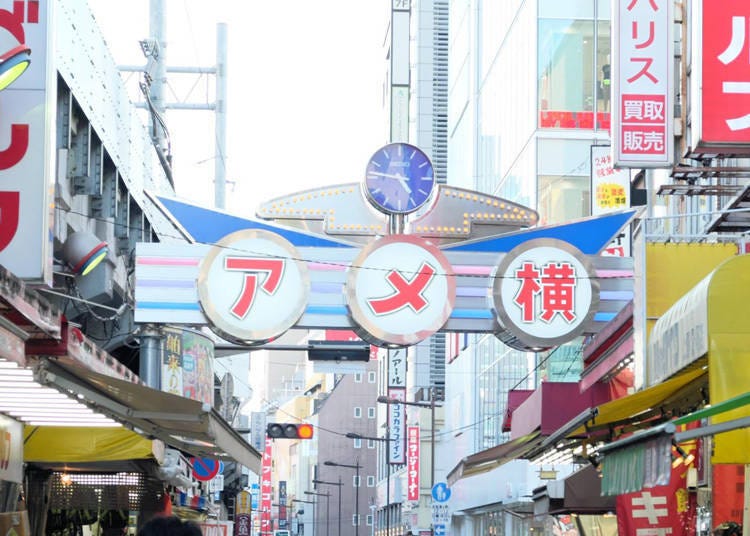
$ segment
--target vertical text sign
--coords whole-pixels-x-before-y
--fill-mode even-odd
[[[407,432],[407,501],[418,501],[420,484],[419,478],[420,462],[420,428],[417,426],[409,426]]]
[[[720,2],[702,0],[702,34],[699,38],[702,44],[702,93],[701,97],[702,121],[702,141],[707,144],[736,146],[750,144],[750,27],[750,4],[745,0],[724,0]]]
[[[672,41],[673,9],[673,0],[615,0],[613,28],[613,114],[614,134],[613,153],[615,167],[670,167],[673,157],[673,45]]]

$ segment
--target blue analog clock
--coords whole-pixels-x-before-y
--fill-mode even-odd
[[[417,147],[406,143],[391,143],[381,148],[373,154],[368,163],[365,176],[365,189],[368,200],[379,210],[387,214],[407,214],[417,210],[429,201],[435,185],[433,166],[427,155]]]

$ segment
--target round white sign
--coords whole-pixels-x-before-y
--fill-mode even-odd
[[[265,342],[282,334],[297,322],[306,308],[310,287],[306,263],[302,261],[296,248],[284,238],[274,233],[261,230],[244,230],[227,235],[212,248],[201,263],[198,279],[198,292],[199,302],[212,330],[225,339],[251,345]]]
[[[493,274],[492,305],[500,330],[498,337],[512,347],[525,350],[540,350],[566,342],[580,334],[593,318],[599,302],[599,286],[594,269],[589,261],[578,249],[564,241],[552,239],[536,239],[521,244],[505,255]]]
[[[364,330],[363,338],[376,345],[398,347],[416,344],[438,331],[445,323],[451,314],[455,298],[455,278],[452,267],[442,252],[429,241],[409,235],[390,235],[368,245],[354,261],[350,269],[346,285],[347,303],[352,320]]]

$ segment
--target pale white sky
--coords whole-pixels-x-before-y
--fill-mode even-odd
[[[166,0],[168,66],[215,66],[216,22],[228,22],[228,82],[227,181],[227,210],[238,215],[251,215],[260,202],[285,194],[319,186],[362,180],[367,160],[374,151],[388,141],[383,96],[386,67],[384,42],[389,11],[389,0],[329,0],[318,2],[307,0]],[[167,112],[167,123],[171,134],[177,195],[212,207],[214,198],[214,117],[211,111],[173,111]],[[149,0],[88,0],[118,65],[145,65],[145,59],[137,42],[149,35]],[[167,92],[167,101],[212,102],[214,97],[214,77],[170,74],[169,85],[176,93]],[[133,98],[140,75],[125,73]]]

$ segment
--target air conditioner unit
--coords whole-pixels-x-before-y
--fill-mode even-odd
[[[164,461],[157,471],[158,477],[163,481],[175,487],[186,489],[196,488],[199,484],[192,476],[192,471],[187,459],[176,449],[166,448],[164,456]]]

